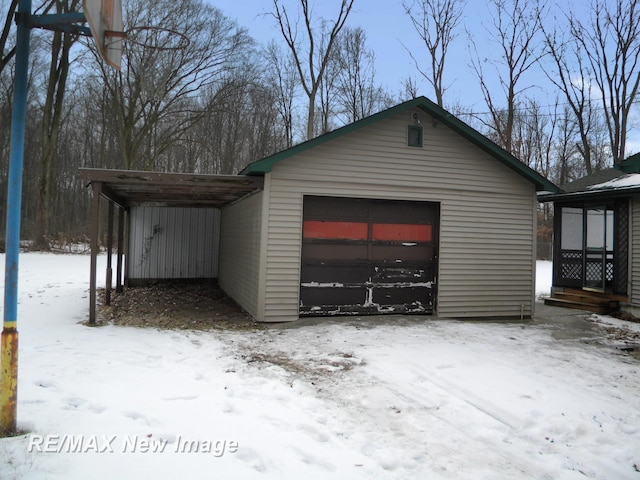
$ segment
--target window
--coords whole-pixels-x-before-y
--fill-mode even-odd
[[[408,125],[408,146],[413,147],[423,147],[423,127],[414,125]]]

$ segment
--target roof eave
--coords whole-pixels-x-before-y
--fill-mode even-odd
[[[240,173],[246,175],[263,175],[271,171],[274,165],[280,161],[353,131],[413,108],[419,108],[426,113],[449,127],[512,170],[522,176],[535,185],[537,191],[547,191],[556,193],[560,191],[558,187],[538,173],[524,164],[486,137],[453,115],[425,97],[418,97],[411,100],[325,134],[253,163],[244,168]]]
[[[257,161],[246,166],[239,174],[248,175],[262,174],[270,172],[273,166],[280,161],[300,153],[331,140],[379,121],[411,108],[414,108],[420,104],[422,99],[427,100],[423,96],[387,109],[365,118],[309,140],[294,146],[288,149]]]
[[[420,105],[419,107],[424,111],[458,133],[465,138],[512,170],[531,181],[536,187],[536,191],[541,192],[551,192],[555,193],[560,192],[559,188],[540,174],[523,163],[518,159],[470,126],[452,114],[434,104],[425,98],[432,106],[437,108],[437,110]]]
[[[582,198],[589,199],[597,199],[601,197],[611,198],[616,197],[627,196],[640,193],[640,186],[631,186],[633,187],[628,187],[605,189],[596,189],[585,191],[581,191],[565,193],[550,193],[548,194],[544,192],[538,194],[538,200],[543,203],[554,201],[573,200],[577,200]]]

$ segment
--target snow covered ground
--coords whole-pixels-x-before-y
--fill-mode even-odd
[[[579,333],[562,337],[552,325],[541,322],[467,322],[418,317],[389,317],[309,322],[302,326],[250,330],[172,331],[109,326],[91,328],[80,323],[87,318],[89,257],[82,255],[29,254],[21,255],[19,322],[20,339],[18,424],[28,433],[19,437],[0,440],[0,479],[113,479],[172,478],[295,479],[516,479],[640,479],[640,361],[613,348],[596,344],[598,330],[577,316],[574,321],[588,325]],[[537,292],[547,293],[551,275],[548,262],[540,263]]]

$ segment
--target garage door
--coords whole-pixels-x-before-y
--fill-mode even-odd
[[[300,315],[332,315],[394,313],[432,313],[434,308],[437,248],[438,203],[304,196],[304,211],[300,303]]]

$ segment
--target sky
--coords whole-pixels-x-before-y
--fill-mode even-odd
[[[420,74],[407,50],[414,52],[416,58],[422,59],[422,69],[427,72],[427,51],[402,6],[402,0],[356,0],[347,22],[347,26],[363,28],[367,34],[367,44],[376,54],[376,80],[394,97],[398,98],[403,91],[402,85],[404,80],[411,77],[417,82],[419,94],[435,100],[432,88]],[[490,59],[497,59],[497,51],[500,47],[492,35],[494,31],[492,12],[486,0],[467,0],[458,30],[458,37],[452,42],[446,61],[444,76],[446,91],[444,97],[445,107],[451,110],[458,106],[479,116],[488,116],[488,109],[475,72],[470,65],[471,59],[469,34],[476,44],[480,55]],[[274,19],[266,13],[273,9],[272,0],[207,0],[245,28],[261,44],[267,44],[272,38],[284,46],[282,38]],[[556,89],[550,82],[542,70],[536,67],[525,73],[519,84],[520,88],[526,88],[526,97],[533,97],[551,113],[555,102]],[[571,7],[574,15],[587,20],[590,13],[587,2],[574,2],[570,0],[560,0],[550,3],[547,18],[562,17]],[[310,0],[317,15],[326,19],[334,19],[339,9],[340,0]],[[632,123],[627,142],[627,156],[640,151],[640,114],[632,112]],[[504,99],[495,67],[485,62],[483,67],[487,82],[492,93],[498,99]],[[283,4],[296,11],[298,1],[282,0]]]
[[[352,27],[361,27],[367,32],[367,44],[376,54],[376,78],[391,93],[397,95],[401,90],[402,81],[409,76],[418,79],[419,75],[406,48],[417,53],[416,58],[425,55],[426,51],[412,25],[409,17],[404,13],[401,0],[375,0],[367,1],[357,0],[346,24]],[[281,43],[282,37],[272,16],[264,14],[272,10],[272,0],[245,0],[241,1],[219,0],[209,0],[212,4],[246,28],[259,43],[266,45],[272,38]],[[469,88],[469,84],[466,80],[470,74],[466,46],[466,34],[460,29],[460,35],[453,46],[446,75],[451,79],[450,98],[469,106],[482,105],[481,91]],[[339,0],[312,1],[314,12],[326,19],[334,19],[339,9]],[[469,1],[462,22],[475,29],[482,28],[478,21],[480,17],[480,6],[483,2]],[[433,99],[432,89],[426,82],[421,81],[421,94]],[[284,5],[295,5],[292,1]]]

